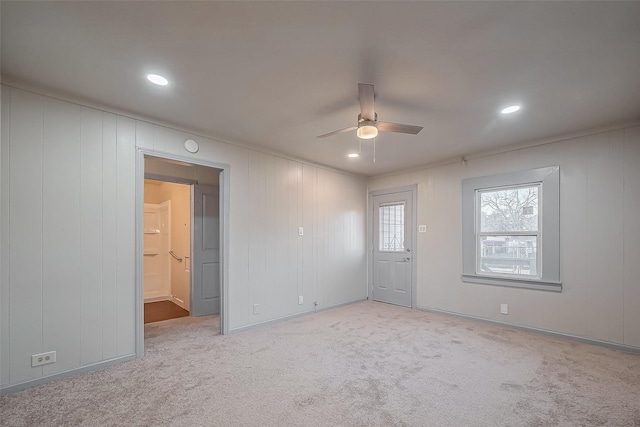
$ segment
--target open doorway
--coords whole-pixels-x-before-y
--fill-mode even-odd
[[[191,185],[145,179],[144,187],[143,270],[144,324],[182,317],[190,316],[191,291]]]
[[[144,154],[144,175],[141,238],[142,250],[142,291],[144,323],[148,323],[188,316],[204,316],[220,314],[222,310],[221,285],[222,274],[221,263],[222,253],[221,224],[220,175],[223,169]]]

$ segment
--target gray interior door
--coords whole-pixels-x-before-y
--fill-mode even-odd
[[[413,210],[411,190],[396,193],[373,196],[373,220],[374,224],[373,237],[373,284],[372,295],[374,300],[408,307],[412,307],[412,255],[413,245],[412,239],[413,221],[412,214]]]
[[[193,206],[193,233],[192,270],[193,274],[191,298],[191,316],[211,315],[220,312],[220,217],[219,188],[214,186],[194,185]]]

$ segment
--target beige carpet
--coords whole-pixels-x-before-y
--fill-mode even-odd
[[[37,387],[0,399],[0,424],[7,426],[465,426],[640,426],[640,355],[437,314],[427,313],[374,302],[364,302],[228,336],[217,335],[217,318],[183,318],[145,325],[146,357],[141,360]]]

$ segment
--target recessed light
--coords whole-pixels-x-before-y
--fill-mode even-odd
[[[357,153],[349,153],[348,156],[350,158],[357,158],[361,155]]]
[[[148,74],[147,77],[148,80],[153,83],[160,86],[165,86],[169,84],[168,80],[164,77],[160,75],[154,74]]]
[[[510,114],[520,110],[521,107],[517,105],[511,105],[513,106],[509,106],[501,110],[501,113],[504,114]]]

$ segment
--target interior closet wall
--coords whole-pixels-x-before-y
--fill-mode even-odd
[[[171,296],[174,302],[189,311],[190,301],[190,274],[191,246],[191,191],[190,186],[165,182],[160,185],[160,198],[164,200],[171,200],[171,222],[170,226],[171,238],[171,243],[170,248],[181,261],[170,256],[171,286]]]
[[[170,257],[171,231],[171,200],[158,203],[144,203],[143,236],[143,297],[145,302],[159,301],[171,297],[171,261]]]

